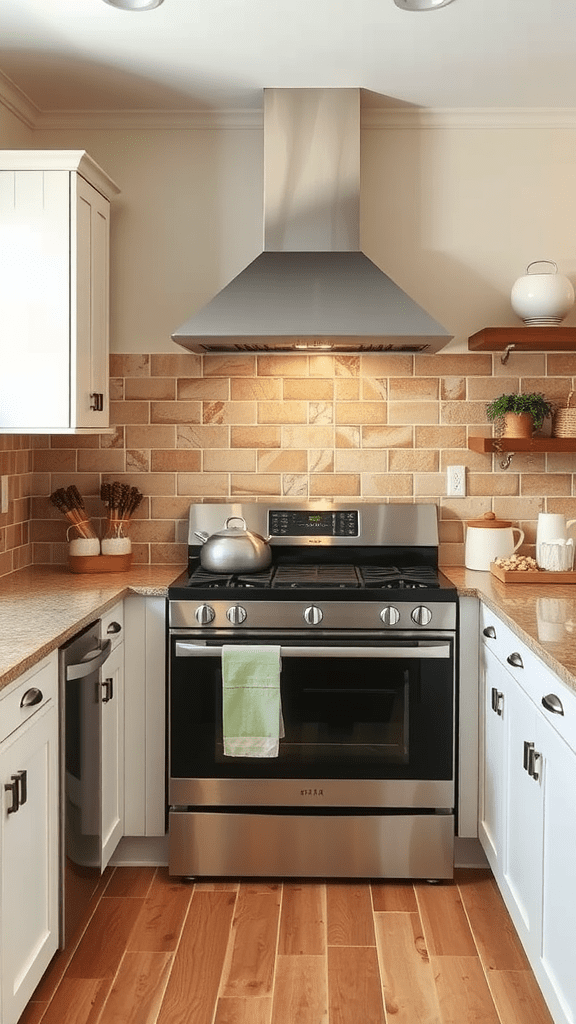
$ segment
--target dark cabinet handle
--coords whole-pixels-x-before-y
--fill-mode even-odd
[[[551,693],[543,697],[541,703],[547,710],[555,714],[564,715],[563,705],[560,700],[555,694]]]
[[[504,702],[504,694],[495,687],[491,688],[491,704],[492,710],[501,716],[503,712]]]
[[[23,696],[20,703],[21,708],[34,706],[42,702],[43,698],[43,694],[40,689],[33,687],[26,691]]]
[[[114,635],[120,633],[123,627],[116,621],[112,621],[107,628],[107,634],[112,634]]]
[[[108,678],[101,683],[103,694],[102,699],[102,703],[109,702],[113,697],[113,678]]]
[[[483,635],[491,639],[496,639],[496,633],[495,628],[491,625],[488,626],[483,629]]]
[[[91,411],[103,411],[104,405],[104,397],[103,393],[91,393],[90,398],[94,401],[90,406]]]
[[[12,804],[8,807],[7,812],[9,814],[17,812],[19,808],[18,791],[18,785],[19,781],[17,776],[11,776],[12,782],[4,785],[5,791],[11,792],[12,798]]]
[[[27,770],[19,771],[14,778],[17,782],[19,790],[18,795],[18,801],[19,807],[24,805],[27,801]]]
[[[521,656],[518,652],[512,652],[507,658],[507,662],[514,667],[520,668],[524,668],[523,662]]]

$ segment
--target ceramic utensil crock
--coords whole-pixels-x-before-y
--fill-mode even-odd
[[[493,512],[487,512],[479,519],[467,521],[467,525],[465,548],[465,568],[490,572],[490,563],[500,557],[508,557],[519,548],[524,539],[524,532],[507,521],[497,519]],[[515,541],[515,534],[519,536]]]

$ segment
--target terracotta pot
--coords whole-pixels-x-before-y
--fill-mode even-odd
[[[511,412],[507,412],[504,417],[504,424],[503,437],[532,437],[534,422],[531,413],[522,413],[518,414]]]

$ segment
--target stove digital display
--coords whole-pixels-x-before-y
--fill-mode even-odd
[[[314,536],[335,537],[357,537],[359,533],[359,518],[357,510],[319,511],[283,510],[269,510],[269,532],[271,536],[298,537]]]

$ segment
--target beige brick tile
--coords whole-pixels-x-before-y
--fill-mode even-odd
[[[332,401],[334,394],[334,380],[322,378],[286,378],[283,383],[283,398],[286,400]]]
[[[174,400],[176,397],[176,379],[169,377],[133,377],[125,380],[124,397],[127,401],[142,400]]]
[[[307,372],[310,377],[316,377],[333,378],[335,375],[335,357],[329,354],[321,355],[308,355],[308,368]]]
[[[336,422],[340,424],[351,424],[355,425],[368,424],[382,424],[387,422],[387,405],[383,402],[361,402],[357,403],[352,402],[348,403],[342,403],[336,406]]]
[[[450,401],[463,401],[467,398],[466,393],[467,382],[465,377],[452,376],[448,376],[440,379],[440,399]]]
[[[176,425],[176,447],[181,448],[193,447],[200,448],[224,448],[230,446],[230,427],[225,425],[186,424],[188,425]]]
[[[380,448],[395,447],[409,448],[413,446],[413,428],[411,425],[399,426],[368,426],[362,426],[362,446],[365,448]]]
[[[184,377],[199,377],[202,373],[202,357],[196,353],[169,353],[151,354],[150,359],[150,371],[152,376],[177,378]]]
[[[446,520],[455,520],[465,522],[469,520],[480,518],[485,512],[493,510],[491,499],[487,497],[468,497],[462,499],[447,497],[445,495],[440,498],[441,512],[441,517]]]
[[[172,564],[184,567],[187,561],[187,545],[183,543],[179,544],[150,544],[150,562],[153,564]]]
[[[150,450],[126,450],[126,470],[131,473],[146,473],[150,472]]]
[[[76,471],[77,461],[77,452],[73,450],[47,449],[49,450],[35,450],[33,462],[34,472],[66,473],[67,472],[71,473]]]
[[[288,473],[282,475],[282,495],[289,497],[308,497],[308,486],[309,478],[307,474],[294,474]]]
[[[359,448],[361,443],[361,432],[359,427],[347,426],[339,426],[335,429],[334,440],[334,446],[338,448]]]
[[[257,403],[253,402],[215,402],[202,402],[202,423],[207,424],[255,424],[257,421]]]
[[[104,434],[100,435],[100,447],[105,448],[123,448],[125,445],[125,432],[123,426],[116,426],[112,434]]]
[[[361,372],[361,358],[359,355],[347,354],[333,356],[334,370],[335,377],[358,377]]]
[[[177,380],[177,393],[176,397],[180,401],[199,400],[207,400],[212,401],[221,400],[225,401],[229,399],[230,395],[229,381],[224,378],[184,378]]]
[[[45,439],[48,443],[41,445],[35,445],[35,449],[51,448],[54,449],[69,449],[96,448],[100,447],[100,439],[102,435],[53,435]],[[3,467],[2,472],[10,473],[25,472],[25,468],[20,469],[17,463],[18,453],[13,451],[10,455],[10,461]]]
[[[202,497],[206,496],[217,497],[223,497],[228,494],[229,476],[227,473],[182,473],[177,476],[176,493],[179,495],[188,495],[191,497]]]
[[[361,378],[361,397],[363,401],[387,401],[389,393],[388,378],[371,378]]]
[[[282,427],[282,447],[300,449],[325,448],[332,448],[334,439],[334,429],[332,425],[321,425],[299,426],[288,425]]]
[[[333,473],[335,468],[335,457],[333,448],[310,450],[308,454],[309,470],[310,473],[317,473],[321,472],[328,473]],[[355,471],[358,468],[354,467]]]
[[[467,449],[461,449],[445,449],[440,451],[440,461],[439,468],[442,472],[446,471],[447,467],[454,465],[463,465],[469,469],[479,472],[486,472],[490,471],[493,458],[491,454],[480,454]],[[517,468],[515,463],[514,469]]]
[[[515,525],[521,520],[531,519],[536,520],[539,512],[544,510],[544,498],[537,496],[532,498],[524,496],[520,497],[508,496],[497,496],[494,501],[493,506],[493,510],[496,514],[498,518],[509,520]],[[551,511],[556,511],[556,509],[548,509]]]
[[[414,369],[414,357],[406,354],[399,354],[393,355],[386,353],[369,353],[361,355],[361,372],[363,377],[374,378],[408,377],[413,375]]]
[[[493,356],[493,372],[494,376],[506,376],[509,374],[514,374],[520,377],[527,376],[544,376],[546,371],[546,355],[542,353],[521,352],[518,344],[514,349],[510,354],[506,363],[502,363],[503,352],[495,352]]]
[[[291,355],[287,356],[279,355],[262,355],[257,357],[257,375],[287,378],[285,377],[298,377],[300,378],[308,376],[308,356],[304,355]]]
[[[384,451],[360,449],[361,450],[348,450],[342,449],[335,452],[335,468],[337,473],[356,472],[367,473],[371,472],[376,473],[383,473],[387,471],[388,467],[388,460],[390,453]]]
[[[282,399],[282,380],[279,378],[247,377],[245,378],[232,378],[230,384],[231,388],[230,395],[231,399],[237,401],[261,401],[270,400],[277,401]]]
[[[308,402],[308,422],[311,424],[331,424],[334,419],[334,407],[332,402],[318,402]]]
[[[269,473],[274,473],[299,474],[306,473],[308,468],[308,453],[303,450],[265,450],[257,452],[257,468],[258,472]]]
[[[399,450],[393,449],[389,451],[389,468],[390,472],[417,472],[434,473],[438,471],[439,465],[439,456],[437,451],[431,450],[401,449]]]
[[[546,503],[546,511],[551,512],[560,512],[566,515],[567,519],[576,519],[576,497],[550,497]],[[540,507],[537,511],[544,511],[544,507]],[[545,504],[542,501],[542,506]],[[536,518],[534,515],[532,518]]]
[[[167,497],[161,496],[153,498],[151,502],[151,518],[156,519],[186,520],[186,529],[190,504],[190,498],[187,496],[171,496]]]
[[[501,495],[516,495],[520,493],[519,486],[520,477],[516,473],[512,473],[508,472],[499,474],[491,473],[483,473],[469,472],[467,475],[467,491],[470,496],[475,496],[488,495],[492,496]]]
[[[141,401],[128,401],[119,403],[113,402],[110,403],[110,420],[111,424],[115,425],[135,424],[133,423],[148,424],[150,421],[150,403]]]
[[[485,403],[481,402],[444,402],[440,404],[440,422],[444,424],[486,424],[487,419],[485,407]]]
[[[171,425],[160,426],[128,425],[126,429],[126,445],[130,448],[170,448],[175,446],[175,427]]]
[[[216,376],[227,377],[236,377],[240,376],[251,377],[255,376],[256,372],[256,357],[251,355],[237,355],[226,354],[222,355],[203,355],[203,375],[206,377]]]
[[[120,401],[124,400],[124,386],[125,382],[124,378],[111,378],[109,380],[109,401]]]
[[[427,355],[423,354],[414,356],[414,372],[416,376],[474,376],[478,375],[487,376],[492,373],[492,356],[488,353],[455,353],[441,352],[437,354]]]
[[[388,402],[388,422],[392,424],[409,423],[417,423],[421,424],[432,423],[437,423],[439,419],[439,402]]]
[[[339,495],[347,496],[360,495],[360,474],[339,474],[319,473],[311,476],[310,481],[310,493],[312,496],[335,497]]]
[[[418,401],[433,401],[438,399],[439,393],[439,379],[436,377],[398,377],[390,379],[389,394],[390,401],[405,401],[409,402]]]
[[[174,543],[175,539],[175,524],[173,520],[163,519],[158,520],[151,519],[143,521],[135,521],[131,524],[130,531],[131,540],[135,543]]]
[[[357,378],[336,378],[334,381],[334,397],[336,401],[358,401],[360,398],[360,389],[361,381]]]
[[[457,544],[443,543],[439,545],[439,563],[440,567],[445,566],[462,566],[464,563],[465,551],[464,544]]]
[[[122,354],[110,353],[109,366],[110,376],[118,378],[123,377],[150,376],[150,355],[141,353],[135,354]]]
[[[163,423],[181,423],[200,422],[202,406],[200,402],[173,401],[175,402],[152,402],[150,406],[150,422],[158,424]]]
[[[150,467],[152,472],[193,472],[200,471],[202,458],[201,453],[198,449],[172,449],[164,450],[158,449],[151,451],[151,460]]]
[[[569,474],[532,474],[524,473],[521,477],[521,488],[520,493],[523,495],[571,495],[572,481],[572,476]]]
[[[79,450],[77,458],[77,472],[124,472],[125,466],[125,454],[124,450],[112,449],[100,449],[96,450]]]
[[[411,474],[383,474],[374,473],[370,474],[364,474],[362,480],[362,495],[365,497],[375,497],[396,496],[411,497],[413,492],[413,479]]]
[[[454,520],[449,521],[445,520],[439,520],[439,539],[441,544],[458,544],[463,543],[465,539],[464,530],[464,523]]]
[[[172,495],[176,493],[175,485],[177,480],[174,473],[149,473],[146,481],[146,485],[145,489],[147,496],[158,495]],[[116,480],[122,483],[137,487],[143,491],[142,480],[140,474],[128,473],[118,474],[103,474],[103,482],[112,482]],[[97,490],[98,495],[100,488],[100,484],[98,481]]]
[[[522,392],[527,393],[536,392],[544,394],[545,398],[551,401],[559,401],[564,405],[571,388],[571,382],[564,377],[549,377],[528,377],[522,378]]]
[[[516,452],[511,463],[511,467],[514,472],[519,473],[529,472],[532,473],[540,472],[544,473],[546,470],[546,455],[541,453],[526,453]],[[495,454],[493,457],[493,464],[496,472],[501,472],[500,464],[502,457]],[[485,467],[487,472],[491,464],[488,462]],[[563,471],[560,468],[555,471]]]
[[[576,376],[576,353],[549,353],[547,356],[547,371],[552,376],[558,376],[570,378]],[[529,375],[538,375],[532,373]],[[541,376],[545,375],[542,372]]]
[[[468,398],[469,402],[476,401],[488,402],[502,394],[511,394],[519,392],[520,388],[520,379],[516,376],[510,376],[498,378],[488,376],[482,377],[470,378],[468,382]]]
[[[277,426],[233,426],[231,429],[231,439],[230,443],[232,448],[281,448],[281,428]],[[307,447],[307,445],[295,445],[292,447]]]
[[[307,423],[308,415],[308,407],[306,402],[287,401],[285,402],[259,402],[257,410],[258,422],[263,424],[276,423],[282,424]]]
[[[203,454],[203,470],[206,472],[256,472],[256,451],[247,449],[243,450],[230,449],[222,450],[213,450],[205,450]]]
[[[438,473],[414,473],[414,494],[418,496],[428,496],[432,499],[439,499],[445,492],[446,487],[444,474]]]
[[[231,475],[231,495],[246,495],[259,496],[264,495],[277,496],[281,496],[281,476],[278,474],[247,474],[237,473]]]

